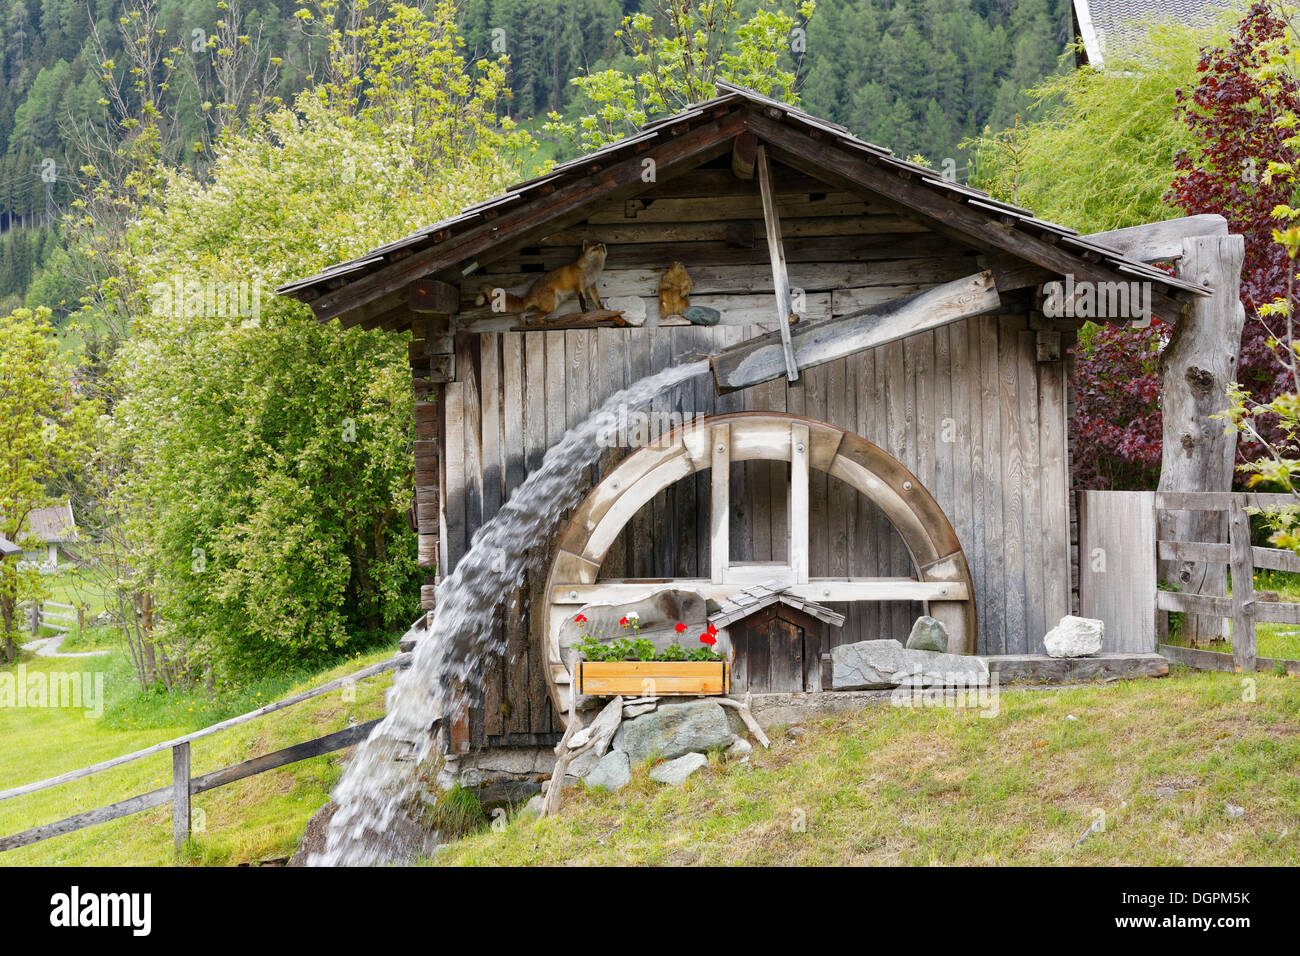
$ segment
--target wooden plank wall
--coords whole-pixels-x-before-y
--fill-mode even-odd
[[[447,571],[561,435],[619,388],[687,357],[716,351],[771,328],[773,288],[757,186],[732,175],[729,155],[630,199],[599,205],[585,220],[521,248],[504,246],[479,258],[476,271],[460,283],[460,309],[446,335],[419,354],[452,350],[435,361],[456,371],[443,393],[441,549]],[[837,424],[879,444],[913,470],[945,508],[962,542],[976,586],[982,653],[1040,652],[1042,635],[1070,607],[1072,533],[1065,420],[1067,356],[1039,362],[1027,299],[1009,295],[1002,315],[976,318],[806,371],[796,388],[778,380],[718,398],[708,377],[681,384],[653,401],[652,411],[705,414],[738,410],[786,411]],[[796,312],[809,321],[838,315],[980,271],[978,251],[905,216],[887,201],[847,193],[775,163],[773,173]],[[540,674],[539,637],[528,606],[540,590],[549,555],[537,554],[525,588],[509,597],[501,626],[506,657],[486,664],[484,695],[469,715],[473,745],[551,741],[558,728]],[[630,522],[601,569],[606,577],[708,576],[711,484],[703,472],[661,493]],[[475,305],[482,285],[522,292],[539,274],[576,258],[582,240],[604,241],[609,253],[599,285],[605,305],[647,315],[647,328],[510,331],[520,320]],[[815,472],[810,481],[810,572],[814,575],[896,576],[914,573],[902,541],[878,510],[836,480]],[[732,560],[786,560],[788,463],[750,463],[731,464]],[[658,323],[657,277],[677,258],[687,263],[694,285],[691,303],[720,309],[723,323],[713,328]],[[843,605],[848,619],[833,641],[906,636],[919,605]],[[610,449],[580,479],[587,487],[616,465],[627,449]]]
[[[1043,633],[1069,610],[1070,552],[1063,362],[1036,362],[1035,337],[1025,316],[990,316],[972,319],[806,371],[801,387],[777,381],[718,398],[707,376],[679,385],[655,401],[654,410],[706,414],[738,410],[783,411],[832,422],[879,444],[910,468],[943,505],[963,545],[975,581],[982,653],[1041,653]],[[449,448],[463,448],[461,459],[447,461],[448,555],[452,568],[490,518],[564,432],[624,385],[684,357],[717,350],[762,330],[757,327],[721,326],[458,335],[458,381],[447,386],[445,427]],[[705,471],[664,491],[635,517],[608,553],[602,577],[687,577],[708,575],[710,482]],[[810,488],[810,570],[813,575],[895,576],[915,573],[900,538],[875,507],[837,480],[815,471]],[[472,738],[524,744],[556,731],[540,672],[539,639],[528,640],[527,595],[540,591],[546,563],[539,557],[524,593],[511,595],[503,631],[508,659],[490,664],[481,714],[471,720]],[[732,464],[732,560],[785,560],[788,464],[747,462]],[[831,639],[840,642],[886,637],[904,640],[920,606],[899,603],[842,605],[849,620]],[[617,464],[627,449],[609,450],[579,479],[588,487]]]
[[[1080,563],[1080,614],[1101,620],[1105,623],[1104,652],[1153,653],[1157,651],[1156,618],[1157,565],[1156,552],[1155,491],[1079,491]]]

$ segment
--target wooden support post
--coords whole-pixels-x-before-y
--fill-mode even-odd
[[[1178,322],[1161,357],[1163,436],[1162,468],[1158,488],[1159,492],[1226,492],[1231,489],[1236,439],[1225,431],[1222,422],[1212,417],[1227,410],[1226,385],[1237,378],[1237,357],[1245,318],[1238,294],[1245,241],[1238,235],[1193,236],[1184,240],[1176,275],[1214,291],[1211,296],[1200,298],[1183,310],[1181,317],[1170,315],[1160,317]],[[1158,541],[1219,542],[1224,541],[1223,513],[1167,511],[1158,516]],[[1160,578],[1177,584],[1180,591],[1212,596],[1227,595],[1226,567],[1221,562],[1161,561]],[[1193,645],[1223,636],[1224,620],[1211,615],[1187,614],[1183,632]]]
[[[1253,584],[1253,557],[1251,547],[1249,519],[1241,502],[1234,500],[1229,512],[1229,532],[1232,576],[1231,590],[1233,661],[1237,671],[1247,674],[1255,673],[1257,659],[1255,629],[1255,598]]]
[[[712,462],[711,473],[712,489],[711,512],[711,581],[715,584],[721,584],[730,558],[729,529],[730,425],[723,424],[712,426]]]
[[[748,180],[753,178],[755,170],[758,143],[756,134],[746,131],[737,135],[733,141],[732,156],[732,172],[739,179]]]
[[[780,333],[787,379],[791,382],[797,381],[799,376],[791,340],[790,322],[793,315],[787,270],[776,203],[772,184],[770,167],[764,145],[756,146],[756,160],[767,240],[773,273],[777,312],[777,320]]]
[[[809,579],[809,431],[808,425],[794,424],[791,428],[791,479],[789,499],[789,556],[796,583],[807,584]]]
[[[191,819],[191,745],[186,741],[172,747],[172,816],[175,854],[179,858],[190,835]]]

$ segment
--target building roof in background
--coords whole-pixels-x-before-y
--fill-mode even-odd
[[[1078,65],[1089,64],[1099,69],[1104,67],[1106,54],[1141,36],[1146,25],[1155,20],[1166,19],[1181,23],[1213,22],[1224,10],[1242,5],[1240,0],[1073,0],[1075,34],[1083,40],[1084,51],[1075,57]]]
[[[0,558],[7,557],[23,553],[23,549],[0,534]]]
[[[548,174],[514,185],[501,195],[465,209],[461,213],[319,273],[278,287],[277,293],[307,302],[322,322],[337,317],[346,326],[401,328],[410,321],[403,289],[419,279],[470,264],[482,248],[527,233],[537,233],[567,214],[571,221],[616,188],[614,170],[658,146],[680,140],[690,132],[725,123],[738,112],[757,117],[749,123],[767,123],[803,136],[810,148],[829,146],[848,162],[863,160],[930,195],[929,205],[963,207],[996,224],[1000,231],[1061,248],[1080,261],[1096,262],[1121,277],[1151,281],[1158,292],[1170,289],[1185,296],[1207,295],[1208,291],[1082,237],[1073,229],[1036,218],[1030,210],[994,199],[985,192],[944,179],[940,172],[897,157],[891,151],[856,138],[843,127],[738,85],[719,81],[715,98],[644,126],[639,133],[554,167]],[[561,196],[569,205],[557,212]]]
[[[77,536],[77,531],[70,501],[66,501],[61,504],[34,510],[29,516],[29,533],[37,537],[46,544],[59,544],[75,540]]]

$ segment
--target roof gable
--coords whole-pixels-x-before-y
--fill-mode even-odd
[[[583,220],[599,203],[636,196],[725,154],[739,135],[753,132],[768,147],[773,159],[827,183],[873,196],[938,232],[991,253],[1034,265],[1048,272],[1107,282],[1150,280],[1156,312],[1174,315],[1188,297],[1206,291],[1079,236],[1074,230],[1036,218],[1029,210],[991,198],[987,193],[945,180],[939,172],[895,157],[891,151],[853,137],[844,128],[744,88],[720,82],[718,96],[671,117],[648,124],[640,133],[555,167],[548,174],[513,186],[501,195],[351,261],[281,287],[278,292],[307,302],[321,321],[338,317],[346,325],[379,326],[387,315],[403,312],[410,283],[442,273],[454,280],[477,269],[477,257],[498,246],[518,247]]]

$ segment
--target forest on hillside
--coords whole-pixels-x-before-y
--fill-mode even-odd
[[[78,288],[56,225],[88,183],[85,170],[97,133],[134,93],[125,45],[144,31],[153,59],[149,71],[171,107],[166,118],[177,155],[165,157],[201,172],[222,121],[213,114],[245,107],[258,96],[289,101],[326,67],[327,52],[297,14],[316,5],[290,0],[0,0],[0,309],[45,305],[63,317],[76,307]],[[1055,70],[1069,37],[1069,0],[819,0],[810,16],[800,17],[789,41],[789,60],[802,106],[902,155],[920,154],[935,162],[952,157],[963,181],[968,171],[958,144],[987,127],[1001,130],[1032,105],[1024,92]],[[655,0],[464,0],[456,5],[466,54],[471,61],[508,57],[507,82],[512,95],[501,110],[545,138],[540,122],[553,111],[568,116],[584,110],[584,95],[570,80],[587,72],[628,68],[632,59],[619,33],[625,16],[656,10]],[[745,18],[765,0],[739,0],[737,10]],[[563,141],[552,144],[560,156],[575,148]]]

